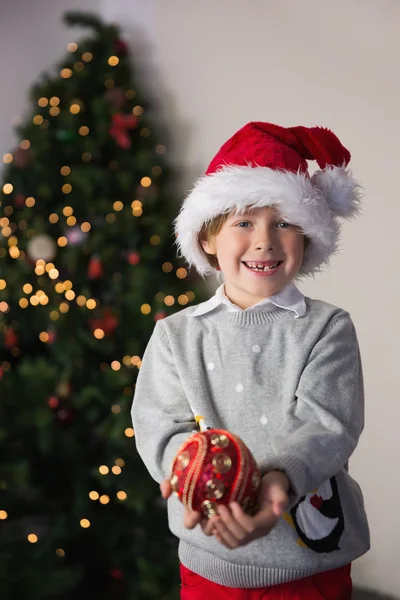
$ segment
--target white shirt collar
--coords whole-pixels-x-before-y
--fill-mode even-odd
[[[232,303],[225,294],[225,283],[218,287],[215,294],[209,300],[198,305],[194,312],[189,315],[193,317],[203,315],[213,310],[217,307],[222,305],[225,310],[232,312],[270,311],[277,307],[294,312],[295,318],[302,317],[306,311],[305,297],[292,282],[288,284],[279,292],[270,297],[264,299],[255,305],[244,310]]]

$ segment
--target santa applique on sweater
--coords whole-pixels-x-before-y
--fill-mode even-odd
[[[333,477],[319,486],[319,488],[301,498],[299,502],[291,509],[289,513],[284,513],[284,518],[296,531],[299,537],[297,544],[319,553],[328,553],[339,549],[339,542],[344,530],[344,517],[337,486],[336,478]]]

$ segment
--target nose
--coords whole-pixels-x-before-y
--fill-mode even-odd
[[[259,232],[255,240],[255,249],[261,251],[265,251],[265,252],[274,250],[276,247],[276,238],[273,231],[272,232],[269,228],[261,232]]]

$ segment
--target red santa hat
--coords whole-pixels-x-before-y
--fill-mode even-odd
[[[184,202],[175,224],[179,253],[203,275],[212,273],[216,270],[210,265],[199,243],[198,237],[202,227],[221,214],[235,212],[239,213],[249,208],[275,206],[285,220],[300,227],[309,241],[299,275],[309,275],[318,271],[338,249],[340,226],[339,218],[350,218],[359,212],[360,200],[360,187],[346,168],[350,160],[350,153],[330,130],[320,127],[309,128],[301,126],[286,128],[264,122],[250,122],[234,134],[221,148],[210,164],[204,176],[198,180]],[[316,160],[320,169],[310,177],[306,160]]]

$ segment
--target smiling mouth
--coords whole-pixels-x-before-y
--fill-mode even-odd
[[[248,268],[253,271],[260,272],[265,272],[272,271],[280,266],[284,261],[263,261],[259,262],[253,261],[243,261],[243,264]]]

